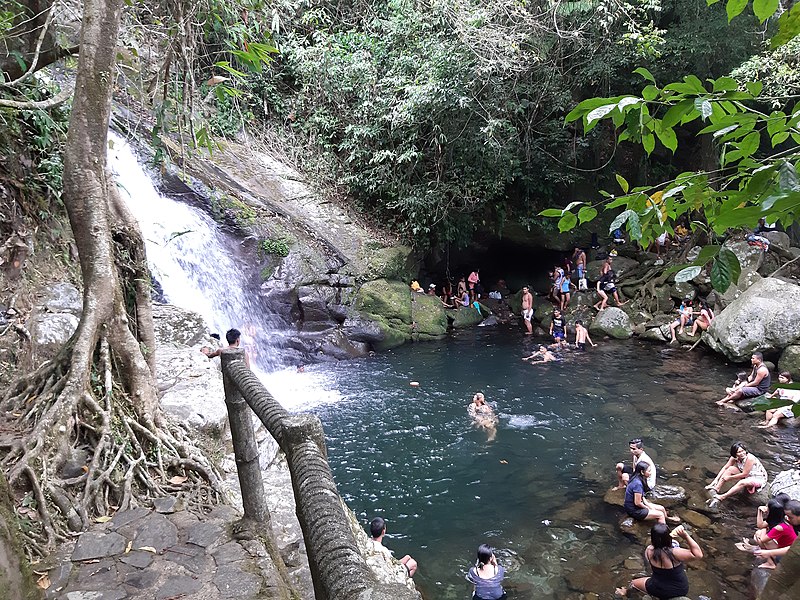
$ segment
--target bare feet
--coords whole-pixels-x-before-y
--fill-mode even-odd
[[[750,553],[753,553],[756,548],[757,547],[749,544],[745,544],[744,542],[737,542],[735,545],[736,548],[742,551]]]
[[[627,588],[621,587],[615,589],[615,595],[622,597],[627,597]]]
[[[669,523],[679,523],[681,522],[681,518],[676,515],[672,515],[674,516],[667,516],[666,519]]]
[[[758,566],[758,568],[765,569],[775,569],[776,567],[775,565],[769,562],[766,562]]]
[[[611,488],[611,491],[615,491],[619,490],[624,489],[627,487],[623,485],[618,485]]]
[[[719,491],[718,490],[715,483],[711,483],[711,484],[706,485],[704,489],[709,490],[714,490],[715,493]]]

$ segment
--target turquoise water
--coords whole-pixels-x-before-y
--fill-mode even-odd
[[[427,599],[468,598],[471,589],[463,579],[479,543],[488,542],[497,548],[501,562],[511,569],[506,585],[511,598],[579,598],[579,591],[594,591],[610,599],[614,584],[626,583],[632,574],[621,563],[641,553],[642,545],[622,535],[617,525],[623,511],[602,501],[603,494],[614,483],[613,464],[628,457],[627,440],[640,436],[657,464],[666,463],[673,472],[659,471],[660,482],[684,486],[701,505],[705,478],[725,460],[732,438],[745,440],[773,473],[779,468],[783,446],[797,452],[796,438],[772,439],[752,427],[755,418],[716,408],[713,403],[736,370],[715,357],[636,342],[604,342],[585,353],[566,353],[563,362],[534,366],[520,361],[535,343],[514,329],[478,329],[444,341],[411,345],[367,359],[318,367],[342,395],[342,400],[316,408],[326,430],[330,461],[340,492],[364,524],[377,514],[388,521],[387,545],[399,556],[409,553],[421,564],[415,580]],[[747,535],[755,509],[733,501],[698,538],[707,538],[709,559],[691,573],[692,593],[743,599],[750,562],[732,547],[738,535]],[[488,442],[486,433],[472,429],[465,409],[475,391],[482,391],[501,417],[496,439]]]

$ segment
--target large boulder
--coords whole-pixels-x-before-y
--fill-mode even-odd
[[[800,470],[795,469],[793,470],[783,471],[776,475],[769,486],[770,498],[780,493],[785,493],[795,500],[800,500]]]
[[[194,312],[183,309],[173,305],[153,303],[154,334],[158,345],[181,345],[192,346],[198,343],[208,335],[207,325],[201,316]]]
[[[780,371],[788,371],[792,374],[794,379],[800,379],[800,345],[790,345],[785,348],[779,360],[778,366]]]
[[[482,315],[477,309],[472,306],[467,307],[459,307],[453,316],[453,322],[452,324],[454,329],[471,328],[481,323],[486,315]]]
[[[59,282],[46,287],[42,291],[37,299],[37,304],[46,311],[52,313],[68,313],[80,317],[83,305],[81,291],[75,286],[66,282]]]
[[[779,351],[800,339],[800,286],[775,278],[766,278],[757,282],[745,291],[725,309],[718,314],[712,325],[704,335],[704,340],[712,349],[723,354],[732,361],[742,362],[748,359],[754,351]]]
[[[78,327],[79,319],[75,315],[67,313],[49,313],[36,310],[28,320],[27,327],[31,336],[31,348],[34,364],[38,365],[47,360],[54,358],[64,344],[72,335]]]
[[[597,333],[607,335],[617,339],[625,339],[629,338],[634,334],[629,316],[622,310],[616,307],[609,307],[599,312],[592,322],[589,329],[593,333]]]
[[[749,271],[757,271],[763,261],[764,251],[756,246],[752,246],[744,239],[737,240],[732,239],[725,242],[723,246],[733,252],[737,257],[741,267],[742,273]]]
[[[788,251],[790,247],[790,240],[789,235],[784,232],[778,231],[770,231],[759,234],[769,240],[771,245],[775,246]]]

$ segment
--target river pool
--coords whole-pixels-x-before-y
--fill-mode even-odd
[[[585,353],[566,353],[562,362],[534,366],[520,361],[536,343],[514,328],[479,328],[439,342],[412,344],[368,359],[309,367],[310,372],[337,391],[336,399],[314,407],[326,430],[330,462],[340,492],[365,526],[374,515],[385,516],[389,526],[385,543],[399,556],[409,552],[421,565],[414,580],[427,599],[467,599],[471,590],[464,577],[479,543],[491,543],[510,572],[506,581],[510,599],[579,598],[591,591],[610,599],[614,586],[628,582],[640,560],[642,544],[618,528],[623,509],[604,503],[603,495],[614,482],[613,465],[628,457],[627,440],[640,436],[659,467],[659,482],[685,487],[695,508],[704,507],[703,485],[725,460],[732,439],[742,439],[762,458],[772,476],[800,454],[796,433],[788,428],[771,435],[754,428],[756,417],[717,408],[713,403],[737,370],[716,356],[633,341],[604,341]],[[695,532],[708,557],[690,571],[691,597],[745,599],[751,559],[732,546],[739,537],[750,532],[756,510],[749,503],[733,500]],[[495,441],[472,427],[465,409],[475,391],[482,391],[501,417]]]

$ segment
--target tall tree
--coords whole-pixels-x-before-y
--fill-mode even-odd
[[[20,434],[3,460],[11,485],[28,486],[36,500],[42,526],[41,548],[54,545],[67,531],[84,529],[94,514],[106,514],[110,504],[124,509],[137,492],[157,496],[170,490],[169,474],[170,469],[193,472],[216,493],[219,479],[212,466],[180,431],[171,427],[159,409],[154,376],[154,340],[147,268],[143,241],[136,222],[122,202],[106,165],[108,128],[115,78],[116,48],[123,0],[85,0],[76,84],[66,146],[63,197],[78,250],[84,286],[82,318],[75,333],[56,358],[18,381],[4,399],[2,408],[16,418]],[[60,479],[60,468],[78,443],[92,448],[85,475],[69,480]]]

